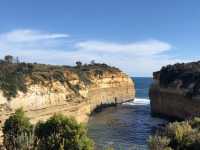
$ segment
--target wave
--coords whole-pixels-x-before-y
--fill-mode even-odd
[[[150,100],[146,98],[135,98],[133,101],[124,103],[126,105],[149,105],[150,104]]]

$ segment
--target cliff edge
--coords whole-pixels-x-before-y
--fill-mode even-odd
[[[172,65],[167,65],[169,66],[164,67],[159,71],[158,72],[154,72],[153,76],[154,78],[154,82],[151,86],[149,93],[149,95],[151,102],[151,110],[153,114],[165,115],[165,116],[178,118],[181,119],[191,118],[191,117],[200,115],[200,62],[194,62],[190,63],[184,63]]]
[[[125,102],[134,99],[135,95],[134,83],[127,75],[115,67],[111,67],[105,64],[95,64],[83,65],[78,62],[76,67],[64,66],[57,66],[40,64],[20,63],[10,63],[0,62],[0,125],[2,126],[5,120],[17,109],[22,107],[26,114],[31,120],[34,123],[40,120],[44,120],[56,113],[62,113],[65,115],[74,117],[80,122],[85,122],[89,119],[89,114],[98,106],[102,104],[119,103]]]

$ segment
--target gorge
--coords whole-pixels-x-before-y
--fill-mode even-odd
[[[95,64],[83,65],[78,62],[76,67],[62,66],[56,66],[40,64],[18,63],[1,62],[0,67],[0,82],[1,80],[0,88],[0,114],[1,128],[5,120],[17,109],[22,107],[26,114],[31,120],[32,124],[40,120],[45,120],[56,113],[61,113],[67,116],[74,117],[79,122],[87,122],[90,114],[97,107],[103,104],[110,104],[115,103],[115,104],[129,101],[134,99],[135,95],[134,82],[124,73],[117,68],[108,66],[105,64]]]
[[[109,66],[105,64],[93,63],[84,65],[80,62],[75,63],[78,64],[74,67],[68,66],[61,66],[32,63],[22,63],[18,62],[2,61],[0,65],[0,124],[2,128],[5,120],[19,108],[23,109],[33,125],[40,120],[44,121],[55,114],[60,113],[66,116],[75,118],[79,122],[84,123],[88,123],[89,135],[96,143],[96,150],[101,149],[111,145],[116,149],[125,148],[148,149],[147,140],[150,135],[154,133],[156,129],[165,125],[168,121],[164,119],[152,117],[149,113],[172,117],[179,119],[186,119],[194,116],[198,116],[200,107],[199,102],[199,91],[200,63],[198,62],[177,64],[164,67],[159,71],[154,73],[154,80],[151,78],[132,78],[117,68]],[[115,107],[107,108],[102,112],[91,116],[92,112],[104,105],[122,104]],[[149,97],[151,101],[149,106]]]

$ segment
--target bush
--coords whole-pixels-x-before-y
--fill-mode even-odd
[[[7,150],[43,150],[47,149],[52,150],[93,150],[94,146],[93,142],[87,136],[87,132],[84,126],[78,123],[73,119],[69,119],[61,115],[55,115],[49,119],[45,122],[38,122],[35,127],[30,123],[28,118],[25,115],[22,109],[18,109],[15,113],[6,120],[3,128],[4,146]]]
[[[183,140],[181,145],[183,146],[181,147],[179,148],[183,148],[189,150],[199,150],[200,146],[200,133],[195,131],[187,135]]]
[[[35,134],[38,139],[38,149],[51,149],[56,150],[60,149],[71,150],[92,150],[93,148],[93,142],[87,137],[87,133],[85,128],[80,124],[78,124],[75,120],[66,118],[62,115],[55,115],[49,119],[45,122],[44,123],[40,122],[36,125]]]
[[[158,136],[154,135],[156,136],[150,136],[148,142],[148,143],[150,150],[170,150],[170,146],[169,148],[168,146],[170,142],[170,139],[164,136],[162,137],[163,136]]]
[[[24,80],[24,74],[20,68],[24,66],[23,65],[17,64],[1,64],[0,67],[0,88],[3,92],[5,97],[7,97],[9,99],[16,96],[18,90],[19,91],[26,92],[26,86]]]
[[[32,131],[33,127],[29,121],[29,120],[27,117],[26,118],[22,109],[18,109],[15,113],[6,120],[3,129],[3,135],[4,139],[3,143],[7,150],[11,150],[15,149],[19,150],[24,149],[29,149],[32,145],[33,147],[33,138]]]
[[[200,130],[199,132],[200,126],[200,118],[194,118],[194,119],[187,121],[178,122],[170,123],[165,127],[164,131],[160,132],[158,132],[153,136],[150,137],[148,142],[149,144],[149,148],[152,150],[160,150],[159,147],[166,148],[170,148],[176,150],[199,150],[200,146]]]
[[[193,130],[190,124],[186,121],[187,122],[181,122],[169,123],[171,124],[167,125],[166,130],[166,135],[172,139],[173,139],[174,142],[178,144],[180,144],[183,140],[183,138],[191,133],[192,133]]]
[[[200,118],[196,117],[194,119],[190,120],[190,125],[191,123],[192,128],[195,128],[199,130],[200,128]]]

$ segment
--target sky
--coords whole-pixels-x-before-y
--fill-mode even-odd
[[[196,61],[200,59],[200,0],[14,0],[0,0],[0,59],[7,55],[18,56],[22,61],[65,65],[74,65],[76,61],[81,61],[84,63],[90,63],[91,60],[101,63],[106,63],[110,65],[118,67],[127,73],[132,76],[152,76],[152,72],[159,70],[162,66],[179,62],[183,62]]]

